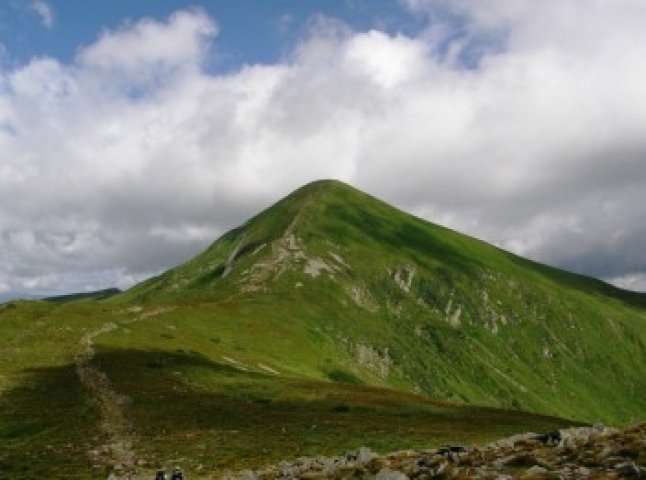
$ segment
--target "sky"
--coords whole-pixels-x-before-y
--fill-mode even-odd
[[[178,0],[6,0],[0,4],[0,294],[52,294],[129,286],[192,257],[221,235],[299,186],[319,178],[337,178],[412,213],[482,239],[523,256],[646,292],[646,3],[641,0],[304,0],[187,2]]]

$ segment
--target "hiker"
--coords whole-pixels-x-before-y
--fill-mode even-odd
[[[171,476],[171,480],[184,480],[184,476],[182,471],[179,467],[175,467]]]
[[[554,431],[548,433],[534,436],[534,439],[542,442],[548,445],[558,445],[562,439],[560,431]]]
[[[460,458],[458,454],[468,452],[463,446],[453,446],[445,445],[437,450],[437,453],[441,455],[445,455],[449,461],[454,463],[458,463]]]
[[[161,469],[157,471],[155,478],[155,480],[167,480],[166,472],[162,469]]]

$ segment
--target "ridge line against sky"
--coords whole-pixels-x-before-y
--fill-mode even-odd
[[[478,237],[519,254],[633,289],[646,290],[646,140],[646,3],[638,0],[469,1],[465,0],[346,1],[210,2],[158,1],[75,2],[35,0],[0,5],[0,292],[64,293],[116,286],[123,288],[191,257],[220,235],[300,185],[319,178],[338,178],[421,217]]]

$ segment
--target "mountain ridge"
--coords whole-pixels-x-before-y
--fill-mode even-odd
[[[311,319],[308,328],[328,328],[326,341],[344,361],[338,368],[347,374],[371,382],[471,403],[533,410],[589,420],[614,418],[601,413],[608,407],[597,400],[597,413],[580,417],[579,407],[569,412],[550,407],[548,396],[553,396],[558,383],[569,383],[568,377],[579,376],[575,389],[594,390],[580,381],[584,377],[594,386],[599,379],[586,373],[580,359],[599,356],[607,358],[607,364],[594,367],[609,376],[608,366],[629,364],[630,386],[646,393],[646,385],[636,378],[646,351],[644,335],[646,295],[624,291],[601,281],[528,260],[486,243],[411,215],[339,181],[325,180],[304,185],[220,238],[195,258],[121,295],[122,299],[157,303],[199,301],[246,304],[251,308],[273,308],[280,305],[288,319],[294,310]],[[598,331],[614,331],[612,348],[600,341]],[[440,367],[443,380],[429,378],[429,369]],[[555,393],[564,405],[573,403],[563,391]],[[319,367],[310,365],[317,377],[328,375]],[[541,375],[554,375],[557,369],[560,377],[541,381]],[[476,386],[485,377],[492,383],[489,387]],[[352,346],[339,346],[333,335]],[[414,355],[432,359],[424,365]],[[546,371],[538,375],[534,370],[536,364]],[[620,406],[620,395],[609,393]],[[619,360],[629,350],[634,357]],[[584,336],[579,346],[576,331]],[[347,317],[356,328],[343,323]],[[481,376],[473,375],[473,369],[481,370]]]
[[[325,179],[311,182],[297,189],[279,201],[255,215],[241,225],[232,229],[219,238],[234,236],[259,219],[276,209],[280,209],[286,203],[297,203],[297,212],[292,212],[290,207],[285,208],[293,217],[290,223],[284,226],[286,234],[299,221],[300,217],[304,215],[307,208],[311,208],[317,197],[327,193],[332,194],[341,190],[352,194],[370,202],[376,202],[385,207],[404,216],[410,221],[430,224],[442,232],[475,242],[484,247],[498,251],[512,261],[534,266],[549,278],[559,277],[560,281],[569,281],[573,283],[584,282],[587,287],[595,289],[598,293],[612,297],[629,304],[641,307],[646,307],[646,293],[632,291],[620,288],[596,278],[560,269],[551,265],[525,258],[499,247],[449,228],[434,224],[391,205],[373,196],[360,191],[338,180]],[[212,249],[218,243],[218,239],[198,255],[186,263],[192,262]],[[241,249],[243,254],[248,253],[253,245],[246,245]],[[241,252],[237,250],[233,258],[235,259]],[[173,267],[169,271],[173,270],[178,267]]]
[[[334,455],[366,445],[381,451],[438,446],[443,442],[483,442],[527,430],[539,432],[599,421],[622,426],[642,419],[646,406],[646,314],[641,298],[591,279],[538,264],[477,240],[410,215],[340,182],[322,181],[300,188],[224,235],[191,260],[110,298],[73,298],[71,302],[17,301],[0,308],[0,467],[20,478],[36,478],[56,470],[61,478],[95,478],[99,467],[107,472],[142,469],[148,472],[168,461],[184,465],[193,476],[209,470],[237,470],[302,454]]]

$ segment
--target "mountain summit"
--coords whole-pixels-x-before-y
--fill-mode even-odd
[[[144,302],[208,301],[221,303],[254,322],[269,322],[304,329],[312,352],[334,351],[333,362],[326,364],[316,355],[306,361],[307,371],[319,377],[341,376],[464,402],[535,411],[588,420],[628,421],[646,409],[646,309],[646,295],[627,292],[595,280],[529,261],[467,236],[410,215],[338,181],[326,180],[307,184],[227,234],[194,259],[130,290],[123,298]]]
[[[646,408],[646,296],[617,289],[602,282],[528,261],[475,239],[416,218],[338,181],[320,181],[304,186],[225,235],[192,260],[121,293],[68,296],[39,301],[15,301],[0,306],[0,474],[18,478],[105,478],[105,473],[150,475],[162,465],[181,464],[193,476],[256,467],[301,455],[338,455],[365,445],[380,451],[437,446],[448,442],[479,443],[520,432],[547,432],[582,422],[628,423],[642,418]]]

